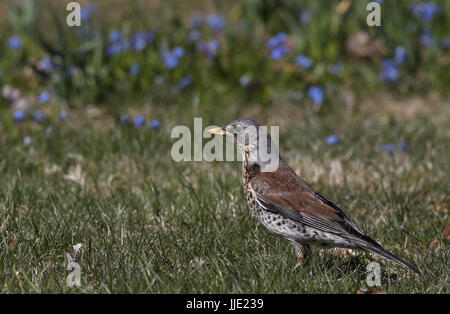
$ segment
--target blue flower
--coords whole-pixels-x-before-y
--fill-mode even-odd
[[[160,121],[157,119],[153,119],[149,125],[149,128],[153,130],[157,130],[160,129],[161,125]]]
[[[278,60],[282,59],[285,55],[289,53],[290,50],[288,46],[283,45],[272,49],[272,50],[270,55],[273,60]]]
[[[25,136],[23,139],[23,145],[26,147],[32,144],[32,138],[29,136]]]
[[[113,42],[118,42],[122,39],[122,35],[121,31],[117,30],[110,32],[109,37],[110,41]]]
[[[14,123],[15,122],[20,122],[25,120],[26,119],[26,115],[24,111],[16,111],[13,116]]]
[[[178,81],[178,86],[181,88],[183,88],[191,84],[192,82],[192,80],[190,76],[184,76],[186,77],[181,78],[179,82]]]
[[[385,59],[382,63],[382,71],[380,74],[380,80],[388,83],[392,83],[398,80],[400,74],[397,68],[397,65],[393,61],[389,59]]]
[[[434,18],[434,17],[439,11],[439,6],[433,2],[429,2],[423,3],[416,2],[412,5],[411,9],[414,15],[415,15],[422,18],[425,22],[431,22]]]
[[[172,51],[172,53],[175,57],[180,58],[184,56],[185,52],[183,48],[181,47],[175,47]]]
[[[197,28],[198,27],[202,24],[203,20],[201,16],[197,14],[198,15],[193,16],[191,20],[191,25],[193,28]]]
[[[337,75],[341,74],[344,69],[344,65],[343,64],[339,62],[340,63],[332,64],[334,65],[329,65],[328,68],[329,73],[334,74],[332,75]]]
[[[425,22],[431,22],[434,18],[435,14],[438,12],[439,8],[435,3],[431,2],[426,2],[428,3],[424,3],[422,9],[422,17]]]
[[[43,91],[38,97],[38,102],[42,104],[47,102],[50,101],[51,97],[51,94],[47,91]]]
[[[42,123],[46,121],[47,117],[46,116],[42,111],[38,110],[37,110],[33,112],[33,116],[35,120]]]
[[[222,31],[225,25],[226,21],[224,17],[214,14],[209,14],[206,20],[208,25],[213,31],[217,33]]]
[[[318,86],[311,86],[308,90],[308,95],[309,97],[315,105],[319,105],[323,103],[324,99],[324,92],[322,87]]]
[[[130,120],[129,116],[127,115],[121,115],[119,120],[121,125],[123,125],[127,124]]]
[[[398,46],[395,51],[395,55],[394,59],[397,64],[403,64],[405,62],[406,58],[406,49],[402,46]]]
[[[328,145],[333,145],[338,144],[341,140],[339,136],[337,135],[330,135],[327,139],[326,141]]]
[[[302,67],[306,69],[308,69],[312,67],[314,63],[313,62],[312,60],[304,55],[298,55],[295,60],[296,64],[297,64]]]
[[[145,123],[145,118],[142,116],[138,116],[138,117],[134,119],[134,127],[137,128],[143,126]]]
[[[66,121],[66,120],[68,116],[68,114],[66,110],[61,110],[59,116],[60,121]]]
[[[267,42],[267,44],[266,44],[269,49],[273,49],[279,46],[284,44],[287,41],[288,37],[286,33],[282,32],[281,32],[276,35],[270,38]]]
[[[10,38],[9,39],[7,43],[7,44],[10,49],[17,50],[21,50],[23,47],[23,43],[19,36],[14,36]]]
[[[420,38],[421,42],[424,46],[429,47],[433,45],[435,40],[433,35],[431,31],[428,29],[427,29],[423,31]]]
[[[140,73],[141,69],[139,65],[137,64],[133,64],[130,68],[130,73],[131,75],[136,76]]]
[[[212,59],[216,57],[219,46],[219,42],[218,41],[213,39],[207,42],[202,42],[198,43],[198,49],[203,53],[210,59]]]
[[[400,150],[404,152],[410,152],[410,149],[407,143],[403,141],[404,142],[398,143],[394,143],[382,144],[381,146],[381,150],[386,152],[390,155],[394,155],[393,154],[395,150]]]
[[[276,35],[272,37],[268,40],[266,44],[270,51],[270,57],[274,60],[278,60],[282,58],[288,53],[290,52],[290,48],[287,43],[288,36],[285,33],[281,32]]]
[[[171,69],[177,67],[179,63],[179,61],[177,57],[173,55],[173,53],[169,51],[164,51],[162,55],[163,61],[166,68]]]
[[[106,50],[106,54],[109,56],[114,56],[123,53],[127,50],[129,45],[128,44],[126,41],[121,41],[123,42],[114,43],[107,46]]]
[[[311,10],[307,9],[304,9],[300,14],[299,20],[301,24],[306,25],[308,25],[311,21],[312,18],[312,14]]]
[[[195,29],[189,32],[188,37],[189,41],[193,42],[198,41],[201,37],[201,32]]]
[[[140,32],[135,33],[132,37],[130,41],[131,46],[133,50],[137,52],[141,51],[146,48],[147,42],[145,41],[144,34],[141,30]]]
[[[130,41],[130,44],[132,48],[135,52],[139,52],[146,48],[146,46],[154,41],[154,35],[151,31],[146,33],[142,31],[137,31],[132,37]]]
[[[45,71],[49,72],[53,70],[53,65],[51,59],[47,57],[42,59],[41,59],[39,63],[42,69]]]
[[[440,43],[441,47],[445,49],[448,48],[449,48],[450,44],[450,39],[448,38],[443,38],[445,39],[441,39]]]
[[[93,12],[94,13],[95,12],[97,8],[95,4],[89,3],[87,4],[81,8],[81,20],[86,22],[90,20]]]

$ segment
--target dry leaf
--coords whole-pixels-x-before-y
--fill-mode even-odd
[[[443,235],[444,233],[444,239],[446,240],[450,240],[450,227],[446,227],[444,230]]]
[[[434,251],[435,252],[439,251],[440,249],[440,241],[436,239],[436,240],[431,241],[429,247],[429,249]]]

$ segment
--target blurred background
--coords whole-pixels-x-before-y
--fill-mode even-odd
[[[3,120],[33,119],[43,123],[51,115],[65,120],[73,108],[82,108],[94,104],[103,107],[115,120],[124,123],[137,117],[138,112],[127,112],[127,107],[151,105],[160,116],[169,111],[184,111],[184,107],[197,106],[202,114],[219,109],[219,105],[239,108],[228,108],[239,115],[240,108],[276,106],[288,102],[303,110],[324,111],[331,110],[341,102],[352,103],[382,94],[398,97],[414,95],[437,98],[448,97],[449,82],[450,6],[449,1],[377,1],[381,6],[381,27],[369,27],[366,22],[368,1],[337,0],[321,1],[194,1],[80,1],[82,26],[69,28],[66,23],[66,1],[35,0],[11,0],[0,3],[0,68],[1,104]],[[428,105],[419,101],[416,107]]]

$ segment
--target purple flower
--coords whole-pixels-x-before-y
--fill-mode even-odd
[[[122,39],[122,35],[121,31],[117,30],[110,32],[109,37],[110,41],[114,43],[117,42],[118,42]]]
[[[34,111],[33,115],[34,119],[38,122],[42,122],[41,123],[45,122],[47,118],[45,114],[41,111],[39,110],[35,110],[37,111]]]
[[[397,65],[393,61],[389,59],[385,59],[382,63],[382,71],[380,74],[380,80],[384,82],[391,83],[397,81],[400,75],[399,70],[398,72]]]
[[[21,50],[23,47],[23,43],[19,36],[14,36],[8,39],[7,45],[10,49],[17,50]]]
[[[403,64],[405,62],[406,58],[406,49],[402,46],[398,46],[395,51],[395,55],[394,59],[397,64]]]
[[[145,123],[145,118],[142,116],[138,116],[138,117],[134,119],[134,127],[137,128],[138,128],[144,125]]]
[[[25,120],[26,119],[26,115],[24,111],[16,111],[13,116],[14,123],[15,122],[20,122]]]
[[[141,69],[141,67],[137,64],[133,64],[130,68],[130,74],[134,76],[136,76],[140,73]]]
[[[153,119],[149,125],[149,128],[152,130],[156,130],[160,129],[161,125],[160,121],[157,119]]]
[[[333,134],[328,137],[326,141],[328,145],[333,145],[338,144],[341,140],[339,136]]]
[[[51,94],[47,91],[43,91],[38,97],[38,102],[42,104],[47,102],[50,101],[51,97]]]
[[[295,63],[303,68],[308,69],[312,67],[314,63],[313,62],[312,60],[304,55],[300,55],[295,58]]]
[[[322,87],[318,86],[311,86],[308,90],[308,95],[312,102],[316,105],[320,105],[323,103],[324,99],[324,92]]]
[[[217,33],[222,31],[225,25],[226,21],[224,17],[215,14],[211,14],[207,17],[206,21],[208,25],[213,31]]]

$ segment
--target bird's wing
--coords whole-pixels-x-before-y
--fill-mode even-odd
[[[379,246],[379,244],[365,235],[348,219],[344,213],[338,206],[316,191],[299,177],[289,168],[281,165],[276,172],[260,172],[249,182],[256,195],[258,203],[264,208],[269,211],[280,214],[293,220],[323,232],[331,233],[355,242],[368,242],[373,245]]]

